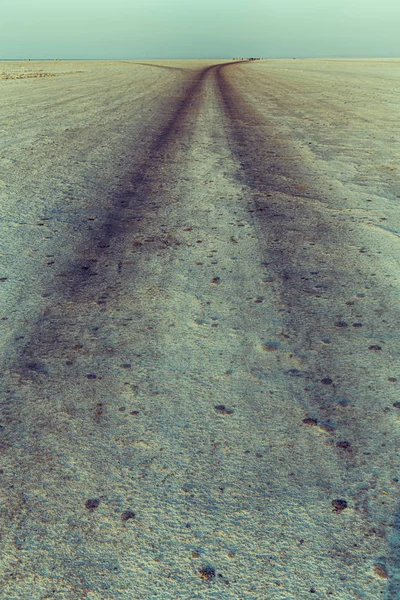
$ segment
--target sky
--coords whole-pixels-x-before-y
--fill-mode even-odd
[[[333,57],[400,57],[400,0],[164,0],[0,0],[0,59],[151,59],[261,57],[268,58]]]

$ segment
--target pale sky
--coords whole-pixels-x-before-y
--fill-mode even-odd
[[[0,0],[0,59],[50,58],[129,59],[266,57],[400,57],[400,0],[196,0],[102,0]]]

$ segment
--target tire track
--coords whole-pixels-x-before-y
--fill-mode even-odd
[[[211,66],[193,75],[169,120],[146,149],[126,183],[126,188],[104,212],[101,227],[92,229],[59,276],[54,301],[33,326],[28,323],[22,350],[5,378],[9,400],[5,452],[14,458],[6,472],[9,488],[6,559],[13,563],[6,575],[7,590],[17,589],[22,598],[32,598],[32,588],[46,594],[56,585],[58,598],[134,598],[158,597],[157,585],[165,598],[207,594],[220,598],[255,597],[294,598],[309,594],[315,581],[330,596],[341,590],[360,598],[365,579],[353,548],[344,544],[352,534],[341,530],[362,531],[366,539],[359,551],[369,555],[380,546],[372,529],[382,530],[385,513],[376,514],[371,479],[377,492],[382,483],[371,468],[382,451],[364,438],[365,406],[355,403],[356,384],[338,381],[322,385],[320,379],[342,368],[336,346],[320,356],[314,350],[313,329],[325,327],[320,306],[309,299],[348,285],[348,273],[342,273],[331,256],[322,270],[325,279],[307,283],[317,255],[302,257],[297,246],[301,233],[301,244],[329,242],[333,247],[343,239],[317,210],[322,201],[311,187],[299,190],[305,179],[299,164],[288,173],[282,155],[291,148],[275,144],[258,112],[244,102],[231,80],[228,66]],[[261,282],[259,258],[274,281],[264,282],[280,300],[276,310],[257,297]],[[237,163],[229,155],[226,174],[223,161],[226,156],[225,115],[233,128],[232,148],[243,168],[234,180]],[[261,349],[260,336],[283,321],[282,344]],[[353,524],[347,511],[335,513],[330,504],[332,491],[347,499],[358,523]],[[250,207],[264,256],[259,256],[253,228],[243,216],[243,200],[251,189]],[[204,573],[217,573],[205,563],[207,558],[231,575],[204,580]],[[298,214],[318,219],[321,231],[313,232]],[[330,338],[346,333],[348,328],[331,325]],[[298,405],[310,422],[297,425]],[[336,459],[339,474],[326,472]],[[255,375],[248,367],[247,362],[260,367]],[[234,402],[234,412],[219,403]],[[279,369],[285,380],[273,381]],[[29,574],[40,564],[40,575]],[[293,198],[302,208],[293,208]]]
[[[336,356],[331,350],[319,349],[318,363],[314,348],[328,332],[324,321],[326,314],[318,316],[315,299],[332,295],[332,280],[344,288],[348,282],[345,278],[348,274],[332,259],[327,266],[315,256],[307,257],[303,251],[306,246],[324,244],[330,253],[339,244],[342,233],[324,219],[322,211],[318,209],[318,192],[307,182],[301,195],[298,190],[304,182],[304,176],[299,165],[292,161],[286,166],[281,157],[294,154],[290,147],[285,147],[283,141],[270,136],[265,122],[255,107],[249,105],[235,88],[226,67],[220,67],[217,75],[223,103],[232,125],[234,150],[243,168],[243,178],[252,189],[253,201],[252,206],[261,243],[265,250],[266,269],[274,273],[271,283],[279,288],[285,329],[284,334],[292,348],[291,365],[287,364],[287,374],[295,380],[301,380],[301,384],[294,383],[293,393],[308,412],[305,416],[316,421],[323,427],[335,429],[341,426],[349,427],[349,415],[344,416],[339,426],[337,408],[343,391],[337,389],[340,383],[332,374],[339,369],[334,364]],[[355,420],[352,438],[356,438],[360,430]],[[315,228],[309,226],[309,221],[316,222]],[[349,455],[346,460],[352,462],[353,456]],[[252,147],[257,148],[257,152],[252,151]],[[325,379],[330,383],[321,383]]]
[[[292,369],[288,368],[289,375],[305,382],[299,386],[295,385],[298,401],[310,412],[307,416],[327,426],[337,420],[336,409],[341,393],[337,388],[341,378],[333,380],[335,355],[331,350],[319,349],[319,361],[315,362],[314,346],[328,333],[325,322],[326,314],[318,315],[315,298],[325,299],[328,295],[333,296],[332,282],[337,282],[338,286],[346,287],[348,274],[335,261],[334,249],[343,239],[343,233],[325,219],[323,211],[319,209],[319,191],[306,182],[300,165],[292,160],[287,167],[281,156],[291,156],[293,151],[268,131],[267,125],[255,107],[248,104],[234,85],[231,70],[228,66],[218,68],[217,76],[223,102],[232,126],[233,144],[234,150],[243,169],[243,178],[252,191],[252,208],[261,243],[265,250],[266,269],[275,273],[272,284],[277,285],[280,293],[286,336],[292,346]],[[332,259],[325,265],[319,256],[307,256],[304,250],[311,245],[323,245],[326,252],[332,253]],[[324,378],[331,381],[327,384],[321,383]],[[349,419],[347,414],[345,419],[347,427]]]
[[[171,117],[156,135],[153,141],[142,153],[142,157],[125,182],[126,192],[120,193],[105,210],[100,223],[88,227],[83,241],[73,249],[73,258],[65,262],[54,276],[54,285],[47,291],[54,301],[44,309],[35,323],[30,323],[17,335],[15,347],[7,354],[14,358],[2,363],[1,371],[4,375],[2,382],[3,394],[2,413],[7,426],[3,434],[3,445],[10,448],[14,441],[13,423],[21,425],[19,414],[24,413],[24,402],[18,393],[33,384],[38,393],[43,386],[50,388],[53,384],[59,390],[64,384],[67,389],[75,375],[64,368],[60,374],[58,365],[52,373],[51,362],[56,357],[58,363],[64,362],[71,363],[71,348],[79,348],[86,318],[88,323],[92,320],[88,310],[90,302],[98,311],[107,310],[105,305],[120,294],[119,287],[124,285],[121,269],[124,247],[139,230],[142,237],[146,237],[146,218],[152,218],[160,205],[158,198],[160,192],[157,182],[160,165],[173,162],[174,153],[181,140],[188,136],[192,120],[196,118],[200,91],[213,65],[194,73],[183,86],[183,95],[176,103]],[[29,432],[25,443],[29,447]]]
[[[3,525],[7,540],[2,568],[6,590],[16,582],[19,598],[32,597],[32,586],[47,586],[52,576],[47,571],[49,561],[56,560],[60,566],[61,579],[69,582],[63,597],[87,597],[92,570],[115,569],[117,556],[104,550],[100,559],[97,554],[96,531],[89,523],[92,509],[87,509],[79,496],[91,498],[96,495],[106,502],[101,490],[110,490],[111,480],[119,494],[130,495],[141,476],[153,459],[145,450],[142,462],[136,457],[137,473],[132,474],[124,443],[115,436],[120,427],[120,397],[130,404],[136,400],[136,388],[123,378],[124,371],[133,368],[129,363],[115,364],[115,355],[123,354],[127,344],[130,356],[142,356],[134,326],[129,343],[126,334],[118,334],[137,320],[143,328],[143,317],[131,297],[147,277],[142,272],[150,255],[167,250],[176,243],[167,233],[153,230],[158,208],[172,200],[166,180],[177,153],[188,146],[201,101],[201,89],[213,66],[201,70],[185,83],[183,97],[176,103],[173,115],[157,134],[126,182],[126,192],[117,196],[110,207],[105,207],[101,224],[88,230],[83,243],[75,246],[73,257],[56,276],[51,303],[34,323],[27,323],[15,352],[16,357],[2,366],[2,448],[4,455],[4,502]],[[130,430],[140,454],[142,424],[131,423]],[[156,350],[143,359],[141,369],[150,370],[159,357]],[[148,289],[148,305],[160,291],[153,286]],[[41,575],[35,575],[34,560],[41,564]],[[88,571],[81,573],[76,564],[86,564]],[[118,496],[112,503],[118,506],[124,501]],[[82,530],[93,542],[80,538]],[[32,548],[36,548],[39,556],[36,560]],[[77,523],[77,510],[82,521]],[[138,411],[132,411],[131,421]],[[148,309],[150,321],[154,317]]]
[[[231,125],[234,151],[243,169],[243,179],[252,191],[255,222],[260,240],[265,249],[266,269],[274,275],[270,279],[280,295],[285,338],[291,350],[287,360],[282,362],[285,375],[292,379],[292,395],[304,409],[305,425],[323,430],[332,437],[332,451],[336,453],[338,467],[341,473],[343,496],[364,521],[365,538],[378,530],[385,539],[384,556],[377,554],[376,561],[391,578],[388,585],[386,598],[398,598],[398,517],[392,525],[388,524],[387,502],[382,502],[378,489],[391,489],[397,480],[397,462],[390,443],[386,444],[385,439],[395,440],[398,436],[390,406],[397,396],[392,383],[398,364],[395,347],[391,343],[393,323],[400,324],[399,306],[390,302],[393,292],[390,283],[382,277],[377,283],[376,274],[384,271],[384,263],[375,262],[372,270],[368,262],[362,260],[365,246],[362,229],[355,228],[353,221],[337,221],[324,207],[329,185],[316,184],[312,173],[296,156],[299,152],[270,125],[256,105],[247,101],[235,82],[235,70],[227,66],[220,66],[217,75],[222,100]],[[377,473],[375,465],[384,459],[391,467],[384,473]],[[288,93],[285,110],[297,101],[295,95],[291,100]],[[376,318],[384,312],[386,319]]]
[[[355,289],[365,292],[364,272],[359,274],[358,255],[354,252],[344,260],[343,248],[349,249],[357,244],[357,232],[349,231],[343,221],[338,225],[329,213],[324,211],[323,190],[315,186],[298,161],[282,162],[282,156],[294,154],[290,146],[273,134],[268,136],[268,126],[255,107],[249,105],[238,92],[227,73],[229,66],[221,66],[217,75],[224,104],[231,121],[235,151],[243,168],[244,178],[253,191],[253,206],[261,242],[265,248],[268,269],[274,271],[279,286],[286,323],[287,334],[292,341],[294,355],[298,355],[302,369],[292,375],[307,380],[308,387],[300,400],[321,421],[337,420],[338,401],[346,394],[346,388],[356,385],[358,376],[352,374],[355,364],[347,364],[344,373],[340,345],[332,343],[339,339],[348,351],[352,342],[357,343],[356,336],[344,338],[343,334],[349,334],[351,324],[346,322],[358,310],[354,306],[364,298],[366,294],[354,294]],[[356,419],[352,424],[355,436],[362,434]],[[377,289],[373,292],[380,295],[380,303],[384,303],[384,294]],[[347,413],[342,426],[349,426],[349,417]],[[380,335],[387,335],[383,326]],[[332,381],[321,383],[325,378]],[[380,334],[375,330],[376,338]],[[302,352],[305,360],[300,358]]]
[[[123,239],[132,235],[146,213],[157,205],[157,190],[153,192],[151,181],[160,163],[173,160],[174,146],[179,145],[179,140],[187,134],[184,130],[189,117],[195,117],[199,92],[208,73],[214,66],[203,69],[194,75],[184,91],[183,96],[176,104],[172,117],[158,133],[150,146],[144,151],[141,159],[126,183],[127,191],[117,196],[113,201],[113,205],[106,211],[100,224],[89,228],[82,244],[74,248],[74,258],[65,264],[61,271],[56,275],[57,286],[55,290],[57,297],[57,328],[52,325],[52,306],[48,307],[35,324],[30,326],[31,332],[28,339],[19,352],[19,357],[11,370],[23,378],[35,377],[35,373],[45,373],[45,368],[40,357],[60,352],[60,332],[64,328],[60,320],[59,303],[73,303],[79,308],[79,304],[90,292],[91,286],[95,285],[96,289],[107,289],[110,265],[118,265],[119,260],[113,256],[113,241],[117,240],[119,246]]]

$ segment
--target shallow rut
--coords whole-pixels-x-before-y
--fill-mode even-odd
[[[374,466],[381,450],[368,437],[368,427],[385,429],[385,400],[370,413],[368,399],[376,390],[368,379],[359,402],[361,369],[351,349],[360,342],[338,336],[358,329],[344,319],[343,302],[349,311],[368,295],[354,275],[358,267],[356,257],[346,271],[339,267],[340,244],[347,244],[346,231],[331,224],[300,165],[288,168],[282,154],[293,151],[270,132],[264,120],[235,87],[235,65],[202,68],[188,83],[171,119],[157,131],[129,177],[125,192],[114,199],[56,276],[51,303],[36,322],[27,324],[18,358],[3,368],[6,402],[4,410],[6,495],[4,524],[6,547],[3,557],[4,598],[138,598],[265,598],[334,597],[374,598],[382,592],[386,578],[373,575],[380,564],[386,570],[385,507],[378,506],[383,482]],[[383,331],[366,345],[377,345]]]

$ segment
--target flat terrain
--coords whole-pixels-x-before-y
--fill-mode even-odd
[[[395,600],[400,598],[399,428],[400,424],[400,60],[268,60],[249,63],[230,61],[0,62],[0,248],[1,448],[1,600],[176,600],[301,600],[308,598]]]

